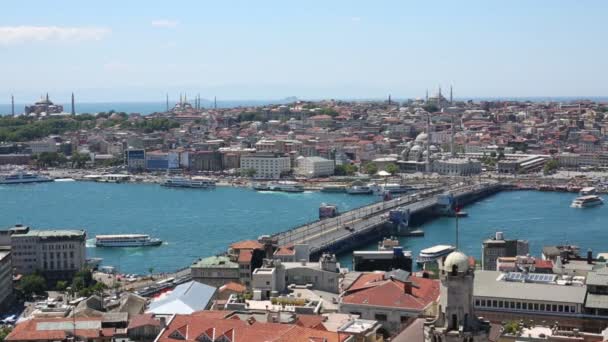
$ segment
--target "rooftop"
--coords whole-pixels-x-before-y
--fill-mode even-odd
[[[191,267],[198,268],[237,268],[239,267],[238,263],[232,262],[229,257],[225,256],[212,256],[210,257],[202,258],[194,263]]]

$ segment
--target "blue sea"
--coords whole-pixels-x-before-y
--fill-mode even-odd
[[[89,239],[87,256],[104,258],[104,264],[116,266],[124,273],[146,273],[150,266],[157,272],[165,272],[188,266],[197,258],[222,252],[232,242],[280,231],[317,219],[319,205],[323,202],[336,204],[342,212],[378,200],[373,196],[354,196],[314,192],[297,194],[257,192],[243,188],[219,187],[215,190],[169,189],[151,184],[108,184],[88,182],[57,182],[31,185],[0,186],[0,227],[7,227],[20,223],[39,229],[66,228],[82,228],[87,230]],[[531,253],[539,255],[543,246],[554,244],[578,244],[583,252],[590,247],[595,253],[608,251],[608,205],[584,209],[575,209],[568,207],[576,194],[526,191],[500,193],[466,207],[469,217],[460,219],[460,248],[469,255],[479,257],[483,240],[494,235],[495,231],[502,231],[507,238],[529,239]],[[455,218],[440,218],[423,223],[424,237],[401,238],[402,245],[416,256],[421,249],[435,244],[455,244]],[[163,239],[164,244],[158,247],[117,249],[97,248],[92,245],[95,234],[144,233]],[[351,266],[352,255],[348,253],[339,257],[343,266]],[[378,244],[374,243],[363,249],[376,249]]]
[[[377,199],[372,196],[353,196],[315,192],[295,193],[257,192],[246,188],[218,187],[214,190],[164,188],[155,184],[109,184],[89,182],[55,182],[37,184],[0,186],[0,227],[8,227],[20,223],[36,229],[86,229],[89,238],[87,252],[88,257],[102,257],[105,265],[117,266],[121,273],[146,273],[149,267],[154,267],[155,272],[166,272],[190,265],[197,258],[224,252],[230,243],[280,231],[317,219],[319,205],[324,202],[335,204],[343,211],[364,205]],[[121,234],[125,233],[144,233],[163,240],[164,244],[158,247],[132,248],[94,248],[94,237],[99,234]]]

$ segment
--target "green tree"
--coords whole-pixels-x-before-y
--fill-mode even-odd
[[[86,162],[90,161],[90,155],[85,153],[82,153],[74,152],[70,158],[70,160],[72,164],[72,168],[82,168],[85,166]]]
[[[369,175],[373,175],[377,173],[378,172],[378,168],[376,164],[372,162],[367,162],[363,167],[364,172]]]
[[[397,165],[393,163],[389,163],[385,168],[385,171],[391,174],[392,175],[396,174],[399,170],[398,166]]]
[[[358,170],[356,166],[351,164],[342,164],[340,165],[336,165],[335,167],[334,174],[338,176],[349,176],[354,175],[357,170]]]
[[[518,335],[521,329],[520,328],[519,324],[515,321],[508,321],[510,322],[506,322],[504,326],[504,331],[506,334],[513,335]]]
[[[23,294],[27,298],[32,298],[33,295],[46,295],[46,281],[41,275],[37,274],[32,274],[23,277],[20,281],[19,287]]]
[[[6,338],[10,333],[12,331],[12,327],[8,326],[6,326],[1,328],[0,329],[0,342],[4,342]]]
[[[552,174],[553,173],[558,169],[559,165],[558,161],[554,159],[550,159],[552,160],[547,161],[544,166],[543,169],[543,173],[546,175]]]
[[[244,169],[240,169],[239,174],[244,177],[248,177],[250,178],[254,176],[257,172],[255,169],[251,168],[246,168]]]
[[[41,152],[36,157],[36,162],[39,167],[59,166],[66,163],[67,159],[62,153],[54,152]]]
[[[55,286],[55,290],[60,291],[65,291],[67,289],[68,283],[67,281],[57,281]]]

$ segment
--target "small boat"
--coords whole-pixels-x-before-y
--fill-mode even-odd
[[[215,188],[215,181],[211,179],[203,177],[194,177],[190,178],[180,177],[174,177],[168,178],[163,182],[162,181],[161,186],[167,187],[184,188],[193,188],[204,189]]]
[[[51,182],[54,180],[46,176],[41,175],[33,173],[29,173],[20,171],[18,172],[6,175],[0,175],[0,184],[17,184],[34,183],[47,182]]]
[[[597,206],[603,204],[603,201],[599,196],[595,195],[588,195],[586,196],[581,196],[574,199],[571,205],[572,208],[584,208]]]
[[[119,234],[117,235],[97,235],[95,243],[96,247],[137,247],[154,246],[158,246],[162,244],[162,240],[154,238],[150,238],[150,236],[145,234]]]
[[[390,238],[385,238],[381,241],[378,244],[378,250],[393,250],[394,247],[398,247],[399,245],[399,240],[395,237],[388,237]]]

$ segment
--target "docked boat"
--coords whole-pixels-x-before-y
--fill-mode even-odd
[[[96,247],[138,247],[153,246],[157,246],[162,244],[162,240],[156,238],[152,238],[148,235],[142,234],[120,234],[118,235],[97,235],[95,243]]]
[[[268,184],[268,191],[273,191],[290,192],[295,193],[304,192],[304,187],[300,184],[296,182],[290,181],[281,181],[277,182],[272,182]]]
[[[596,188],[594,187],[585,187],[581,189],[579,193],[581,197],[582,196],[595,195],[596,193]]]
[[[393,250],[394,247],[399,247],[399,240],[395,237],[389,237],[384,239],[378,243],[378,250]]]
[[[386,184],[372,184],[370,187],[375,195],[383,195],[387,193],[387,192],[393,194],[404,193],[410,191],[412,188],[409,186],[393,183],[390,183]]]
[[[32,173],[22,172],[17,172],[12,174],[4,175],[0,175],[0,184],[20,184],[31,183],[50,182],[54,180],[46,176],[41,175]]]
[[[269,189],[269,187],[267,183],[262,182],[252,183],[252,189],[259,191],[268,191]]]
[[[202,177],[194,177],[190,178],[180,177],[172,177],[166,179],[161,184],[161,186],[169,187],[182,188],[201,188],[203,189],[214,188],[216,184],[214,180],[208,178]]]
[[[347,188],[343,185],[326,185],[321,188],[321,192],[334,193],[341,193],[346,192]]]
[[[584,208],[597,206],[603,204],[603,201],[599,196],[595,195],[589,195],[585,196],[581,196],[574,199],[571,205],[571,207],[576,208]]]
[[[353,195],[365,195],[372,194],[373,191],[369,186],[365,185],[353,185],[346,190],[347,193]]]
[[[437,245],[432,247],[421,250],[418,257],[416,261],[421,264],[429,262],[433,262],[442,257],[447,255],[457,249],[453,246],[449,245]]]

